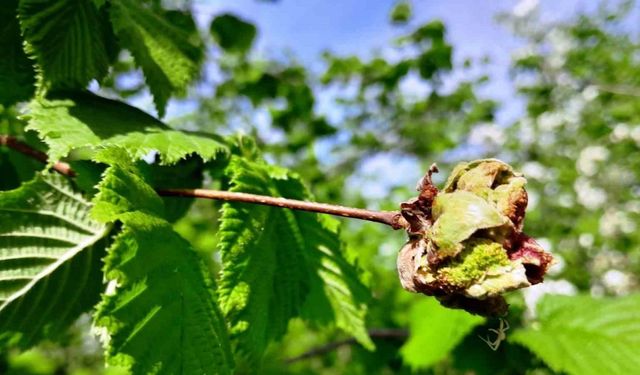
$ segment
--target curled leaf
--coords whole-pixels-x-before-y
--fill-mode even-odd
[[[432,214],[435,221],[429,232],[430,237],[437,250],[436,259],[442,259],[457,255],[464,247],[462,241],[466,240],[478,230],[505,226],[509,227],[511,223],[508,218],[501,214],[493,204],[472,193],[465,191],[454,191],[456,192],[440,194],[436,197],[432,210]]]
[[[503,315],[508,307],[501,294],[542,282],[543,277],[552,261],[552,257],[530,237],[521,232],[528,200],[525,188],[526,179],[504,162],[494,159],[482,159],[456,166],[441,192],[432,184],[430,176],[436,169],[432,168],[419,185],[420,196],[401,204],[402,215],[409,224],[407,231],[410,238],[398,255],[398,270],[403,289],[436,297],[445,306],[464,309],[473,313],[484,315]]]

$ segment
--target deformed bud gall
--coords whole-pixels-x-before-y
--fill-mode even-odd
[[[494,159],[484,159],[462,164],[455,167],[443,190],[439,191],[431,182],[431,173],[437,169],[432,168],[419,185],[420,196],[401,204],[401,212],[408,225],[409,240],[398,254],[398,270],[403,289],[437,297],[443,305],[459,308],[482,315],[503,315],[508,307],[501,294],[509,291],[526,287],[541,282],[553,258],[531,238],[521,232],[527,204],[526,179],[504,162]]]

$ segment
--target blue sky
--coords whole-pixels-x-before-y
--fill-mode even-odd
[[[249,0],[222,1],[218,0],[194,0],[196,14],[200,22],[205,26],[216,13],[231,12],[257,24],[259,32],[257,47],[258,54],[277,55],[286,49],[308,66],[318,66],[320,53],[326,49],[338,54],[355,54],[366,57],[388,45],[390,40],[416,25],[432,19],[442,19],[447,26],[448,39],[454,46],[455,59],[459,62],[468,57],[477,58],[489,56],[491,61],[486,70],[491,76],[491,80],[481,93],[506,104],[498,114],[498,123],[509,124],[521,114],[521,104],[513,98],[514,92],[507,72],[511,55],[521,44],[504,26],[497,23],[495,17],[498,13],[513,11],[518,5],[523,6],[536,0],[495,0],[489,1],[467,0],[413,0],[414,16],[412,23],[405,29],[392,26],[388,21],[388,15],[395,2],[394,0],[344,0],[336,1],[314,0],[280,0],[276,2]],[[569,17],[579,12],[593,10],[598,2],[591,0],[541,0],[539,3],[543,19],[549,20]]]
[[[542,20],[548,21],[570,18],[578,13],[594,11],[600,0],[413,0],[414,17],[409,25],[400,27],[390,25],[388,15],[396,0],[281,0],[274,2],[255,0],[192,0],[193,10],[200,25],[205,31],[214,16],[227,12],[235,14],[257,25],[259,33],[255,50],[258,56],[273,57],[282,56],[284,51],[315,71],[322,70],[321,53],[327,50],[339,55],[355,54],[366,58],[379,51],[389,57],[394,52],[388,47],[394,38],[429,20],[440,19],[447,25],[447,39],[454,47],[454,59],[459,66],[465,58],[479,59],[487,55],[492,61],[480,71],[490,76],[490,82],[479,91],[481,96],[494,99],[502,105],[497,114],[496,122],[501,126],[509,126],[524,113],[522,102],[517,96],[509,74],[510,57],[523,43],[514,37],[509,29],[496,21],[496,15],[538,4]],[[421,176],[421,165],[425,162],[393,154],[384,154],[364,161],[347,185],[354,187],[367,186],[376,188],[362,193],[372,200],[386,195],[392,186],[412,184]],[[171,100],[167,109],[166,120],[171,120],[197,109],[195,101]],[[152,98],[147,91],[143,95],[130,99],[133,104],[154,114]],[[319,98],[318,110],[334,119],[341,117],[328,98]],[[266,119],[258,115],[254,124],[259,129],[268,129]],[[320,143],[316,151],[321,160],[331,157]],[[409,81],[407,89],[419,94],[421,87]],[[449,78],[449,84],[464,78],[458,69],[455,75]],[[638,31],[640,23],[624,25]],[[637,20],[640,10],[636,8],[633,19]],[[384,176],[384,183],[380,183],[380,176]],[[457,155],[465,158],[473,156]]]
[[[495,0],[489,1],[467,0],[412,0],[414,15],[411,23],[403,28],[390,25],[388,15],[394,4],[395,0],[280,0],[274,3],[255,0],[193,0],[195,15],[205,29],[214,16],[226,12],[235,14],[257,25],[259,32],[256,48],[257,55],[273,57],[288,51],[305,65],[321,70],[320,54],[327,49],[338,55],[355,54],[365,58],[376,52],[393,53],[388,47],[394,38],[429,20],[440,19],[447,25],[447,38],[454,47],[454,60],[460,65],[465,58],[479,59],[487,55],[492,61],[481,71],[490,75],[490,83],[483,88],[480,94],[498,101],[502,106],[497,115],[497,122],[506,127],[522,114],[522,102],[517,99],[508,71],[512,53],[524,44],[515,38],[507,28],[496,21],[497,14],[526,8],[534,4],[539,4],[542,19],[548,21],[570,17],[582,11],[593,11],[598,2],[593,0]],[[377,187],[361,193],[374,201],[388,193],[391,186],[401,184],[412,184],[421,176],[420,161],[394,155],[379,155],[371,160],[365,160],[347,185],[356,187],[371,186]],[[320,111],[330,115],[335,111],[328,100],[327,108],[320,99]],[[177,103],[169,108],[169,114],[181,112],[188,109]],[[385,175],[385,183],[365,183],[378,180]],[[454,75],[451,81],[461,80],[464,76]],[[418,93],[421,87],[413,87]]]

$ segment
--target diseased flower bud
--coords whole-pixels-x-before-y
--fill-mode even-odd
[[[503,315],[508,307],[501,294],[509,291],[526,287],[541,282],[553,258],[532,239],[521,232],[527,203],[526,179],[504,162],[493,159],[485,159],[457,165],[440,193],[431,182],[431,174],[438,170],[433,166],[419,185],[420,196],[401,205],[402,215],[408,223],[409,240],[401,250],[398,257],[398,270],[403,289],[437,297],[444,306],[459,308],[482,315]]]

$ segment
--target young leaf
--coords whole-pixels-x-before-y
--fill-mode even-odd
[[[414,305],[410,313],[410,337],[401,349],[401,354],[405,362],[414,369],[423,368],[428,368],[445,358],[452,349],[476,326],[482,323],[485,319],[459,310],[453,310],[443,307],[433,298],[422,300]],[[478,345],[484,345],[481,341]]]
[[[65,0],[53,1],[31,0],[21,0],[18,11],[22,30],[25,39],[28,43],[27,52],[34,57],[42,74],[43,83],[56,87],[77,88],[83,88],[93,79],[100,79],[105,76],[108,70],[111,54],[108,47],[108,38],[111,32],[109,23],[99,12],[95,5],[89,0]]]
[[[197,34],[181,28],[137,1],[129,0],[112,0],[111,5],[111,19],[116,34],[122,46],[131,51],[137,65],[141,67],[153,96],[158,114],[162,117],[169,99],[173,93],[183,93],[191,81],[198,75],[204,54],[202,43]]]
[[[0,51],[3,51],[0,55],[0,105],[8,106],[20,101],[27,100],[33,95],[35,81],[33,64],[27,57],[22,46],[23,41],[20,32],[20,28],[17,17],[17,10],[18,0],[6,0],[0,8]]]
[[[96,314],[96,324],[106,329],[110,336],[106,359],[109,365],[123,367],[135,373],[227,374],[231,372],[232,360],[225,324],[215,302],[214,286],[200,260],[187,241],[174,232],[170,223],[160,217],[157,204],[160,198],[147,193],[153,191],[139,178],[136,170],[132,167],[122,169],[122,162],[107,168],[95,199],[97,216],[101,219],[118,220],[124,226],[108,252],[105,269],[109,286]]]
[[[27,116],[29,130],[35,130],[49,147],[49,159],[56,161],[68,155],[70,151],[77,149],[91,149],[118,146],[127,150],[133,159],[139,159],[154,151],[160,152],[160,163],[164,165],[173,164],[193,153],[206,160],[215,158],[217,154],[225,151],[225,146],[222,139],[213,135],[205,135],[201,133],[190,133],[171,129],[163,123],[142,111],[123,103],[86,93],[75,93],[59,99],[37,99],[30,104]]]
[[[238,339],[239,350],[254,359],[259,357],[270,340],[279,339],[286,330],[288,321],[293,317],[302,315],[307,318],[324,323],[335,320],[338,326],[353,335],[366,346],[373,347],[366,333],[364,323],[367,291],[360,283],[353,267],[342,258],[336,232],[320,222],[315,214],[294,212],[278,208],[229,203],[224,205],[222,212],[219,247],[223,264],[222,278],[220,284],[220,298],[221,306],[232,327],[232,334]],[[304,187],[295,177],[280,169],[266,165],[233,158],[228,169],[233,191],[237,191],[302,199],[307,197]]]
[[[212,35],[222,49],[226,51],[233,52],[246,53],[251,47],[257,33],[256,27],[252,24],[245,21],[231,14],[224,14],[215,17],[211,24],[210,30]]]
[[[89,218],[90,205],[70,184],[65,178],[58,175],[37,175],[35,179],[16,190],[0,193],[0,338],[10,343],[25,346],[34,345],[41,337],[48,337],[63,330],[83,312],[88,311],[97,303],[102,286],[102,274],[100,270],[100,260],[104,254],[108,227]]]
[[[640,316],[640,294],[623,297],[596,299],[589,296],[546,296],[538,305],[538,323],[528,328],[517,330],[509,339],[525,346],[537,355],[554,370],[574,375],[607,374],[635,374],[640,366],[640,327],[638,323]]]
[[[412,10],[411,3],[405,0],[402,0],[396,4],[393,8],[390,15],[391,22],[398,25],[405,24],[411,19],[412,14]]]
[[[357,270],[344,258],[338,231],[339,222],[334,218],[297,211],[294,214],[299,224],[307,249],[304,254],[308,265],[312,272],[310,273],[311,285],[309,295],[302,308],[302,317],[306,319],[324,324],[333,323],[345,332],[351,335],[368,350],[374,350],[374,345],[367,333],[365,319],[367,311],[366,304],[370,299],[370,291],[361,283]],[[285,186],[281,186],[281,191],[288,196]],[[285,184],[290,187],[296,184]]]

